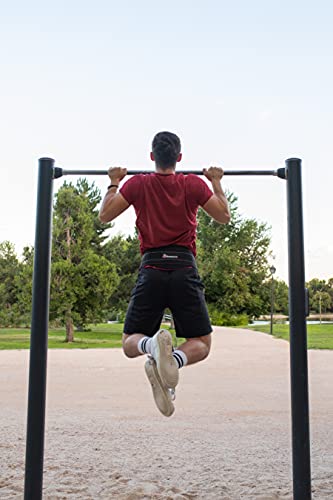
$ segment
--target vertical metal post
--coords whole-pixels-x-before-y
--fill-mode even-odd
[[[28,407],[25,480],[24,500],[38,500],[42,498],[45,418],[47,359],[48,337],[49,303],[51,244],[52,206],[54,160],[49,158],[40,158],[39,163],[37,207],[33,283],[32,315],[31,332]]]
[[[311,500],[311,478],[310,455],[308,383],[307,350],[306,312],[306,302],[304,260],[303,220],[302,205],[301,159],[286,159],[287,179],[288,236],[289,270],[289,307],[290,329],[290,355],[291,389],[292,426],[293,482],[294,500]]]
[[[270,335],[273,336],[273,324],[274,306],[274,278],[272,273],[271,280],[271,303],[270,322]]]

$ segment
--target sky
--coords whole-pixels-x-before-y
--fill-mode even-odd
[[[333,3],[329,1],[271,1],[180,0],[160,1],[101,0],[33,1],[0,2],[0,53],[1,67],[0,90],[0,210],[0,241],[8,240],[14,243],[17,252],[34,243],[38,157],[54,157],[57,167],[106,169],[113,165],[136,169],[154,169],[149,157],[151,141],[156,132],[168,129],[178,134],[182,140],[183,160],[179,167],[193,169],[217,165],[227,169],[274,169],[283,166],[288,157],[302,158],[306,279],[333,277],[332,185],[333,57]],[[286,189],[285,181],[272,177],[224,177],[223,186],[237,195],[239,208],[243,216],[267,223],[270,228],[272,259],[278,278],[288,280]],[[110,234],[134,234],[135,212],[130,207],[116,222]],[[103,177],[90,177],[104,194],[109,181]],[[61,180],[56,180],[55,191],[61,186]]]

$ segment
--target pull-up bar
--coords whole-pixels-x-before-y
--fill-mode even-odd
[[[46,390],[49,309],[51,249],[51,240],[53,189],[54,179],[66,175],[105,175],[107,170],[64,170],[54,166],[54,160],[49,158],[40,158],[39,166],[33,284],[28,408],[25,483],[25,500],[40,500],[42,496],[44,441]],[[311,494],[308,382],[305,279],[304,264],[303,217],[302,200],[301,160],[296,158],[287,159],[285,168],[274,170],[252,170],[226,171],[224,175],[271,175],[286,179],[287,195],[289,275],[290,362],[291,391],[293,478],[294,500],[311,500]],[[128,175],[147,172],[129,170]],[[183,173],[195,173],[202,176],[202,171],[188,171]]]
[[[285,168],[280,168],[276,170],[228,170],[224,171],[224,175],[241,176],[276,176],[280,178],[285,179]],[[54,167],[54,178],[59,178],[65,175],[78,175],[82,176],[93,175],[107,175],[108,171],[107,170],[103,170],[63,169],[59,167]],[[203,170],[176,170],[176,174],[182,174],[187,175],[191,174],[200,175],[204,175]],[[146,174],[150,174],[155,172],[150,170],[128,170],[126,175]]]

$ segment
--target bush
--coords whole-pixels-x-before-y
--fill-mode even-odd
[[[249,322],[249,317],[245,314],[232,314],[217,310],[214,306],[208,304],[208,309],[211,323],[216,326],[246,326]]]

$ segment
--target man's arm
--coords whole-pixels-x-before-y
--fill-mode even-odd
[[[226,223],[230,222],[230,213],[229,208],[228,201],[223,191],[221,184],[221,180],[223,176],[223,169],[218,167],[212,167],[203,170],[205,177],[211,181],[214,194],[205,204],[202,208],[213,218],[220,223]]]
[[[99,214],[99,218],[102,223],[110,222],[117,217],[129,207],[129,204],[121,194],[117,192],[118,187],[121,180],[126,176],[127,172],[125,168],[116,167],[112,167],[108,170],[108,174],[111,182],[111,186],[105,196],[102,203]]]

